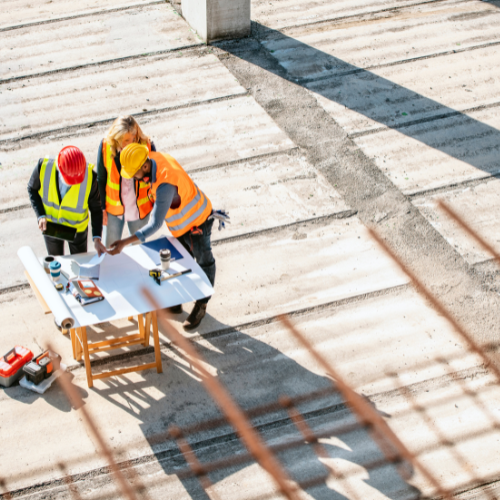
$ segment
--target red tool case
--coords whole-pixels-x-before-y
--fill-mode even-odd
[[[34,354],[28,349],[21,346],[16,346],[0,358],[0,385],[8,387],[21,378],[24,374],[22,369],[25,364],[32,360]]]

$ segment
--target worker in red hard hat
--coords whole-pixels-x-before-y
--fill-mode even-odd
[[[31,203],[37,217],[39,229],[44,233],[47,229],[47,221],[76,229],[76,235],[72,241],[68,241],[71,254],[86,252],[87,248],[89,213],[90,212],[94,245],[99,255],[107,251],[101,241],[102,233],[102,211],[97,181],[97,177],[93,171],[93,165],[87,162],[83,153],[80,149],[74,146],[67,146],[60,151],[57,158],[46,157],[39,160],[28,183],[28,191]],[[64,240],[44,234],[45,243],[49,255],[64,255]]]

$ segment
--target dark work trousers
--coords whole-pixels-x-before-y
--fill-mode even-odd
[[[73,242],[68,242],[70,251],[70,254],[84,253],[87,252],[87,246],[88,228],[83,232],[79,232],[77,233]],[[64,245],[65,241],[63,240],[44,235],[45,243],[47,249],[48,255],[59,256],[64,255]]]
[[[203,234],[194,234],[190,231],[183,235],[177,238],[180,242],[193,257],[205,273],[213,287],[215,282],[216,266],[215,259],[212,252],[211,243],[211,235],[214,219],[209,219],[199,226],[199,228]],[[196,301],[200,303],[206,303],[209,301],[210,297]]]

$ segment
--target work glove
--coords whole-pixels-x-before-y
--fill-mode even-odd
[[[220,209],[222,210],[213,210],[212,214],[210,215],[208,219],[216,219],[220,222],[218,227],[219,231],[223,228],[225,228],[225,222],[230,223],[230,221],[229,212],[224,211],[226,210]]]

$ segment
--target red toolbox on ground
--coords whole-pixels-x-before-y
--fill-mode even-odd
[[[33,353],[28,349],[21,346],[16,346],[0,358],[0,384],[7,388],[23,376],[23,366],[33,359]]]

